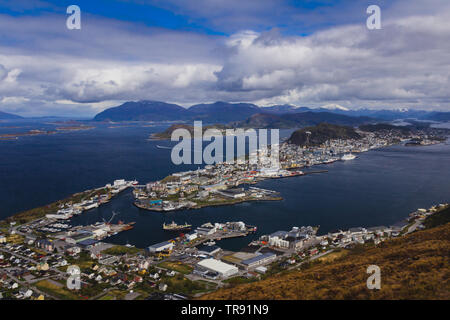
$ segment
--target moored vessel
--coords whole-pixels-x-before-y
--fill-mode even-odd
[[[179,225],[172,221],[172,223],[168,224],[163,223],[163,229],[167,231],[186,231],[191,230],[192,226],[192,225],[186,223],[183,225]]]

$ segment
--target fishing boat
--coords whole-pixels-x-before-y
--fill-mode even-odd
[[[163,223],[163,229],[167,231],[184,231],[191,230],[192,226],[192,225],[186,223],[183,225],[179,225],[172,221],[172,223],[168,224]]]

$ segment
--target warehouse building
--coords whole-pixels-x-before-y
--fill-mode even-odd
[[[74,244],[74,245],[85,240],[94,238],[94,234],[91,232],[87,231],[83,231],[76,234],[74,235],[66,238],[65,240],[67,243]]]
[[[207,255],[212,256],[219,252],[220,252],[221,248],[217,246],[214,245],[210,246],[204,245],[202,245],[198,247],[198,254],[201,255]]]
[[[221,278],[228,278],[238,273],[238,268],[232,265],[227,264],[215,259],[210,258],[212,259],[205,259],[197,263],[197,268],[201,270],[214,272],[219,274]]]
[[[272,253],[265,253],[249,259],[242,261],[241,264],[242,264],[248,268],[254,268],[263,265],[273,262],[277,258],[276,254]]]
[[[174,245],[172,242],[166,241],[165,242],[159,243],[152,245],[147,248],[147,251],[151,253],[161,252],[167,250],[172,250],[174,246]]]

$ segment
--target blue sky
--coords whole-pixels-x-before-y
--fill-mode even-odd
[[[260,105],[285,104],[314,107],[337,104],[350,108],[405,108],[449,110],[449,68],[450,2],[446,0],[335,0],[298,1],[290,0],[89,0],[66,1],[46,0],[0,0],[0,110],[25,115],[90,115],[128,100],[162,100],[188,106],[196,103],[220,100],[253,102]],[[370,31],[366,27],[366,9],[371,3],[381,7],[383,29]],[[81,8],[81,30],[68,30],[65,26],[66,8],[73,3]]]
[[[64,14],[68,6],[74,4],[78,5],[84,13],[119,20],[145,24],[147,26],[212,34],[229,35],[243,26],[251,28],[256,31],[264,31],[279,27],[285,34],[308,34],[322,28],[364,20],[360,13],[374,1],[346,0],[315,0],[311,1],[283,0],[266,1],[262,0],[249,0],[243,11],[234,1],[211,0],[211,12],[217,7],[216,13],[196,10],[196,4],[204,1],[192,1],[112,0],[41,0],[37,1],[27,0],[16,0],[14,1],[0,1],[0,12],[10,15],[17,16],[27,15],[40,16],[47,14]],[[238,17],[240,10],[245,19],[251,17],[246,23],[235,25],[231,23],[218,24],[214,21],[217,14],[222,15],[221,10],[232,22],[234,17]],[[377,1],[378,6],[389,7],[390,1]],[[295,19],[296,15],[301,15],[304,19]],[[186,1],[193,4],[185,6]],[[346,14],[342,15],[343,10]]]

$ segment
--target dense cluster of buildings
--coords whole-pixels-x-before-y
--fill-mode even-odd
[[[315,165],[331,163],[343,159],[342,155],[364,152],[396,143],[416,137],[418,135],[405,136],[389,130],[376,132],[364,132],[358,131],[362,139],[331,139],[319,146],[300,146],[286,142],[279,145],[279,163],[266,162],[269,158],[263,151],[270,154],[270,149],[258,150],[252,150],[248,159],[240,158],[232,162],[222,162],[206,166],[197,170],[187,171],[175,173],[159,181],[151,182],[135,188],[134,193],[136,200],[135,204],[141,208],[158,211],[167,211],[197,208],[215,204],[219,201],[232,203],[237,200],[246,201],[255,200],[268,197],[270,193],[255,189],[245,190],[237,186],[244,184],[252,184],[265,179],[297,176],[304,173],[298,169]],[[258,154],[257,161],[250,161],[252,154]]]

